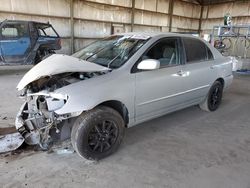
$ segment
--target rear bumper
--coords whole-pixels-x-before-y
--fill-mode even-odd
[[[231,85],[233,81],[233,75],[229,75],[229,76],[224,77],[224,89],[230,88],[228,87]]]

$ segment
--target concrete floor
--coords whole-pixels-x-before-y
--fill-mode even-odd
[[[173,113],[129,129],[126,131],[126,135],[123,143],[117,153],[99,162],[91,162],[81,158],[76,153],[70,154],[62,154],[42,152],[37,152],[30,150],[25,150],[18,154],[12,155],[10,154],[0,155],[0,187],[89,187],[93,188],[98,187],[116,188],[121,187],[135,187],[200,188],[250,188],[250,91],[250,77],[245,76],[235,78],[231,89],[224,93],[223,103],[217,111],[212,113],[203,112],[197,107],[193,107]],[[22,75],[0,75],[0,83],[1,89],[0,96],[1,100],[0,109],[1,120],[0,127],[7,127],[13,125],[15,114],[22,102],[16,97],[15,86]]]

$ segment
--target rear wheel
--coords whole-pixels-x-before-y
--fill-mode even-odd
[[[223,90],[223,86],[220,81],[215,81],[211,88],[210,89],[208,94],[204,102],[199,105],[201,109],[205,110],[206,111],[214,111],[220,106],[222,98]]]
[[[71,134],[71,141],[74,148],[79,155],[87,159],[94,160],[98,160],[106,157],[110,155],[116,151],[121,143],[124,136],[124,130],[125,128],[123,119],[119,113],[113,109],[105,106],[100,106],[88,112],[82,114],[76,121],[73,127]]]

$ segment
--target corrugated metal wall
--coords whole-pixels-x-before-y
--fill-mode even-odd
[[[52,23],[55,28],[63,38],[62,42],[63,48],[60,52],[70,54],[71,50],[71,39],[74,39],[74,49],[76,50],[101,37],[106,36],[114,32],[127,32],[131,31],[131,26],[133,27],[133,31],[159,31],[168,32],[170,24],[170,13],[173,12],[172,21],[172,31],[198,31],[201,6],[194,3],[190,0],[135,0],[134,7],[133,6],[132,0],[73,0],[73,14],[71,18],[71,0],[1,0],[0,5],[0,20],[8,19],[31,20]],[[71,38],[71,25],[74,28],[74,38]],[[173,1],[173,7],[170,6]],[[73,19],[73,25],[70,24]]]

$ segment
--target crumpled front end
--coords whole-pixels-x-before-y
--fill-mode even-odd
[[[62,128],[66,120],[81,114],[81,112],[60,115],[56,114],[55,110],[59,109],[67,102],[68,96],[60,94],[50,93],[44,91],[40,92],[31,94],[26,94],[25,98],[25,102],[20,109],[19,113],[17,115],[15,124],[17,129],[24,138],[26,143],[30,145],[34,145],[39,144],[43,149],[47,149],[50,143],[56,139],[52,137],[61,137]],[[65,138],[65,132],[63,137]]]
[[[86,80],[108,73],[111,70],[105,67],[81,60],[73,57],[62,55],[54,55],[49,57],[34,67],[22,78],[17,87],[20,92],[20,95],[25,101],[17,115],[15,124],[17,129],[25,139],[25,142],[30,145],[34,145],[39,144],[42,148],[47,149],[51,142],[57,140],[63,140],[70,137],[70,130],[76,116],[79,116],[83,111],[72,109],[63,113],[55,113],[59,110],[69,101],[69,98],[75,96],[68,96],[67,93],[60,93],[59,89],[72,84],[80,84]]]

